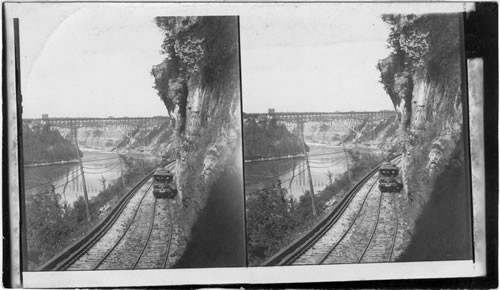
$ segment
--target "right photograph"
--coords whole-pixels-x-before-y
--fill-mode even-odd
[[[247,255],[248,266],[271,266],[469,260],[473,257],[473,242],[468,133],[466,75],[463,56],[462,13],[397,13],[364,7],[344,5],[340,9],[292,10],[277,17],[266,15],[242,20],[242,96]]]

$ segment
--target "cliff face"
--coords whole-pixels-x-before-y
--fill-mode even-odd
[[[134,149],[138,151],[144,151],[145,153],[153,155],[160,159],[163,154],[168,153],[172,151],[169,141],[173,132],[172,122],[167,122],[161,125],[149,126],[129,126],[115,127],[99,128],[89,127],[79,128],[78,133],[78,139],[79,145],[83,148],[90,148],[107,151],[113,151],[117,149]],[[67,134],[69,134],[69,130],[65,129]]]
[[[463,146],[462,130],[463,116],[462,110],[461,73],[459,38],[459,15],[437,15],[385,15],[382,19],[390,25],[391,31],[388,42],[393,51],[389,57],[379,62],[378,67],[381,73],[381,80],[396,109],[399,127],[396,140],[403,154],[402,168],[405,187],[405,197],[409,205],[408,210],[410,220],[419,214],[424,204],[429,200],[436,177],[451,163],[463,167],[463,155],[453,153],[462,150]]]
[[[392,151],[397,139],[396,131],[399,127],[395,116],[390,118],[369,122],[365,122],[361,124],[355,128],[358,134],[350,130],[347,135],[342,139],[338,142],[349,144],[355,144],[368,145],[382,149],[384,151]]]
[[[155,79],[155,86],[169,113],[175,119],[175,130],[173,140],[173,149],[177,163],[176,172],[176,183],[178,191],[177,212],[179,221],[184,224],[183,230],[187,234],[207,200],[210,188],[228,167],[236,172],[241,166],[236,160],[234,152],[241,152],[240,121],[240,96],[238,46],[238,26],[236,17],[158,17],[155,22],[163,30],[165,37],[162,48],[166,58],[162,63],[153,67],[152,72]]]

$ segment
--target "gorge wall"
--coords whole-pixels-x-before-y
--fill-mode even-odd
[[[163,154],[169,153],[173,150],[171,144],[170,139],[173,135],[173,122],[167,122],[161,125],[149,126],[134,126],[102,127],[98,128],[94,127],[87,127],[79,128],[77,135],[79,146],[83,148],[88,148],[106,151],[114,151],[118,149],[131,149],[155,156],[160,159]],[[64,130],[68,139],[70,131],[64,128],[60,130]]]
[[[436,196],[451,202],[466,202],[467,187],[464,182],[466,178],[464,164],[463,109],[461,57],[460,50],[460,14],[431,14],[427,15],[384,15],[383,20],[389,24],[391,31],[387,42],[392,50],[389,57],[380,61],[378,67],[381,73],[381,80],[396,109],[398,128],[394,144],[404,154],[401,165],[404,184],[403,199],[405,226],[409,235],[413,234],[415,225],[422,213],[435,205]],[[467,207],[459,207],[464,211],[456,214],[463,220],[467,215]],[[445,187],[452,183],[464,185],[449,191]],[[454,178],[443,182],[444,178],[450,178]],[[440,209],[446,210],[449,206]]]
[[[176,185],[178,190],[177,219],[186,237],[188,237],[192,226],[206,204],[210,190],[223,173],[231,172],[241,179],[241,154],[240,91],[239,74],[238,21],[236,17],[156,17],[156,23],[165,35],[161,51],[167,56],[163,62],[154,66],[151,72],[155,80],[155,87],[169,114],[176,121],[172,141],[172,150],[177,162],[176,173]],[[235,191],[233,198],[242,198],[240,191]]]
[[[372,145],[385,151],[392,151],[397,138],[396,132],[398,125],[396,117],[391,117],[386,119],[369,122],[364,122],[355,128],[357,133],[349,130],[346,136],[341,139],[340,142],[348,144],[361,144]]]

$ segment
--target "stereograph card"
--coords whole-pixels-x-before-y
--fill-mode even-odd
[[[484,70],[491,65],[466,47],[473,39],[466,28],[477,12],[478,3],[253,3],[231,2],[218,3],[52,2],[4,3],[6,114],[8,193],[3,200],[6,211],[11,286],[29,288],[86,287],[117,287],[187,285],[338,282],[480,277],[486,275],[486,204],[484,134]]]

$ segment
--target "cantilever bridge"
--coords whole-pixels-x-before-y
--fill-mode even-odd
[[[397,112],[388,110],[369,112],[276,112],[271,108],[268,113],[244,113],[244,118],[247,119],[267,120],[274,119],[278,121],[285,122],[301,123],[306,122],[336,121],[345,122],[350,122],[353,124],[358,124],[364,121],[372,121],[384,119],[394,116]]]
[[[172,121],[171,117],[157,116],[155,117],[123,117],[115,118],[111,117],[105,118],[85,117],[81,118],[29,118],[23,119],[23,123],[27,125],[46,124],[56,127],[67,128],[96,127],[128,126],[149,126],[160,125]]]
[[[303,124],[307,122],[325,122],[336,123],[344,126],[357,133],[358,133],[355,128],[360,125],[366,122],[374,122],[387,119],[396,115],[395,111],[386,110],[382,111],[364,112],[275,112],[274,109],[269,109],[268,113],[244,113],[243,115],[244,119],[253,119],[258,121],[271,120],[275,120],[281,123],[288,123],[297,124],[303,131]]]
[[[52,127],[55,128],[69,129],[69,135],[65,135],[76,143],[78,132],[78,128],[90,127],[91,128],[107,128],[111,127],[118,128],[121,133],[127,138],[132,139],[133,131],[137,128],[143,128],[172,123],[173,119],[169,117],[162,116],[148,117],[120,117],[116,118],[112,117],[104,118],[91,117],[61,118],[48,118],[48,116],[44,114],[41,118],[29,118],[23,119],[23,124],[30,127],[48,124]]]

